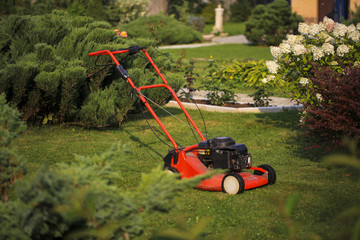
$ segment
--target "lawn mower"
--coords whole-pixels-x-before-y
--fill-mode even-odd
[[[276,174],[274,170],[271,166],[264,164],[257,167],[252,167],[252,157],[245,145],[237,143],[230,137],[217,137],[206,140],[202,133],[188,113],[173,89],[169,84],[146,50],[146,47],[132,46],[126,49],[108,50],[103,50],[89,53],[89,56],[96,56],[109,55],[115,64],[117,70],[122,78],[128,82],[165,134],[174,147],[164,158],[164,169],[173,173],[179,173],[182,178],[189,178],[206,173],[215,169],[225,169],[225,173],[221,174],[217,174],[210,178],[202,181],[196,188],[201,190],[214,191],[222,191],[229,194],[236,194],[241,193],[246,190],[276,183]],[[194,145],[180,148],[163,124],[149,103],[149,99],[140,91],[152,88],[164,88],[168,90],[187,118],[190,125],[201,138],[201,142]],[[132,55],[142,52],[162,80],[164,84],[159,84],[136,87],[125,68],[120,64],[115,55],[125,53]],[[253,173],[243,170],[253,170]]]

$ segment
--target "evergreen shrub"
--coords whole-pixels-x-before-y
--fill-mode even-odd
[[[173,69],[173,65],[169,58],[159,54],[156,48],[156,42],[150,39],[132,38],[119,38],[107,22],[95,22],[89,17],[72,16],[63,11],[55,11],[51,14],[36,16],[23,16],[11,15],[3,19],[0,23],[0,31],[4,34],[0,35],[0,62],[3,67],[0,71],[0,93],[5,93],[8,101],[22,112],[22,119],[34,123],[82,122],[90,126],[96,126],[119,125],[128,111],[132,109],[136,99],[129,99],[131,90],[129,85],[119,77],[112,64],[111,57],[103,56],[98,59],[88,56],[89,52],[105,49],[114,50],[112,49],[126,48],[132,45],[145,46],[157,65],[165,73]],[[128,57],[124,54],[119,57],[120,62],[129,70],[130,76],[137,84],[147,84],[160,83],[162,79],[155,77],[156,73],[145,59],[138,57]],[[164,103],[169,96],[164,89],[153,89],[144,92],[157,103]],[[173,74],[173,80],[181,85],[184,80],[181,74]]]
[[[160,45],[183,44],[201,42],[202,40],[202,34],[191,27],[174,19],[173,18],[161,15],[153,15],[155,16],[142,17],[135,20],[127,24],[124,24],[120,26],[121,29],[127,31],[129,37],[136,38],[141,38],[156,39]]]
[[[251,4],[249,0],[238,0],[233,3],[230,5],[231,15],[230,20],[233,22],[242,22],[247,21],[251,14],[252,8]]]
[[[302,17],[292,12],[291,8],[286,0],[276,0],[272,3],[267,5],[257,5],[254,10],[253,10],[249,19],[246,23],[246,28],[245,35],[249,41],[256,45],[262,44],[271,45],[275,45],[280,43],[285,38],[287,34],[297,34],[297,29],[298,23],[303,21]]]
[[[25,128],[25,124],[20,120],[20,114],[17,110],[10,107],[6,102],[4,94],[0,94],[0,195],[5,203],[8,199],[8,191],[12,184],[18,179],[22,177],[25,172],[24,163],[21,157],[20,157],[10,143],[17,137],[18,137]]]
[[[142,236],[146,227],[148,218],[151,214],[167,213],[175,208],[182,191],[199,183],[205,176],[179,181],[176,175],[171,175],[159,168],[154,169],[149,173],[142,175],[137,188],[132,190],[126,190],[121,187],[121,164],[128,159],[130,153],[127,146],[118,143],[113,145],[109,150],[101,154],[90,157],[76,156],[74,161],[70,164],[59,164],[53,168],[43,166],[31,180],[17,182],[17,200],[9,201],[5,203],[0,202],[0,239],[125,239],[131,239]]]

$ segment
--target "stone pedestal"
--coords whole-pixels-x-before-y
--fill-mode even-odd
[[[224,10],[221,6],[221,4],[219,4],[217,8],[215,10],[215,26],[213,28],[213,33],[223,33],[223,18]]]

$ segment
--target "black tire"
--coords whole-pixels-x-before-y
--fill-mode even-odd
[[[274,169],[269,165],[265,164],[263,164],[259,166],[258,167],[263,169],[267,171],[268,173],[268,184],[270,185],[275,184],[276,180],[276,173]],[[256,170],[254,171],[254,175],[263,175],[264,173],[260,171]]]
[[[230,173],[226,175],[225,175],[222,181],[222,191],[225,193],[234,195],[237,194],[244,192],[245,188],[245,183],[243,179],[239,174],[235,173]]]

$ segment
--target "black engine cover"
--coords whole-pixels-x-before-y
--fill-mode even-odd
[[[247,147],[243,144],[236,144],[232,138],[228,137],[218,137],[198,143],[198,157],[207,167],[212,168],[216,168],[236,170],[240,170],[245,168],[251,166],[251,154],[248,153]]]

